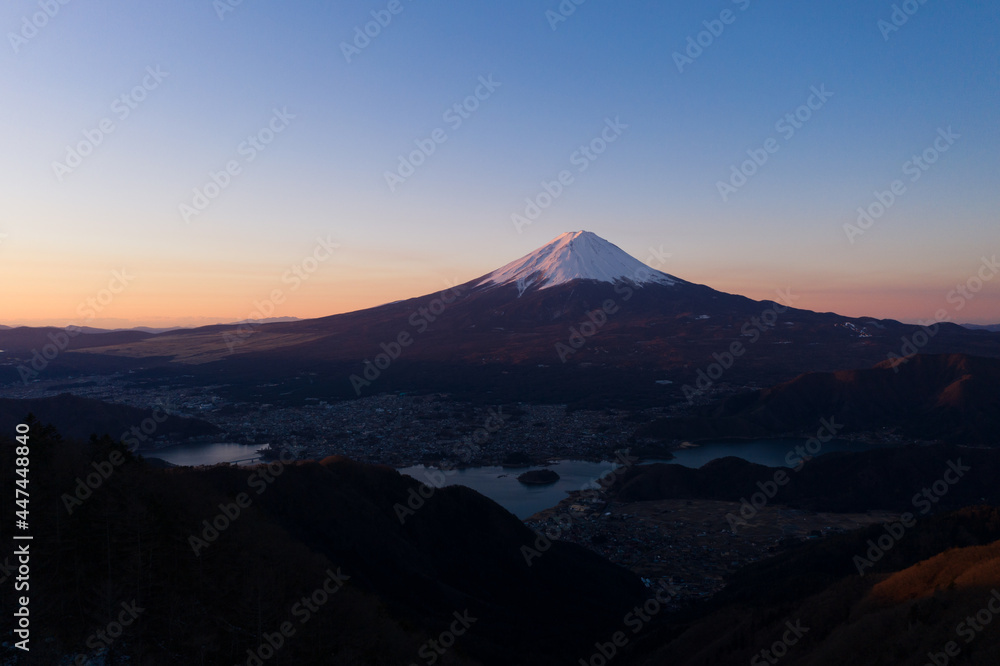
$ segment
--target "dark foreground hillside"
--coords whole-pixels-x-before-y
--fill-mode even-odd
[[[220,431],[218,427],[206,421],[194,418],[172,415],[162,408],[142,409],[74,395],[68,392],[56,396],[31,399],[16,399],[0,398],[0,432],[13,433],[16,425],[29,413],[34,414],[41,422],[61,424],[60,433],[70,439],[86,440],[92,433],[125,434],[125,440],[135,448],[153,442],[155,437],[145,434],[152,431],[161,442],[182,441],[191,438],[215,435]],[[148,425],[146,432],[135,428],[136,424]]]
[[[31,441],[32,622],[31,651],[16,663],[51,665],[94,656],[107,646],[109,664],[256,664],[248,651],[270,656],[267,664],[557,664],[563,655],[585,650],[591,635],[610,626],[645,597],[645,589],[635,576],[574,545],[556,543],[528,565],[521,549],[534,543],[536,536],[515,517],[491,501],[463,487],[439,490],[401,524],[395,505],[408,503],[419,484],[393,470],[334,459],[252,470],[223,467],[208,471],[152,469],[106,439],[79,446],[35,426]],[[95,473],[94,464],[113,471],[79,502],[72,499],[78,479]],[[109,645],[100,637],[125,609],[143,609]],[[3,443],[2,487],[14,488],[13,444]],[[0,606],[5,617],[12,617],[15,601],[10,579],[0,586]],[[6,514],[1,537],[9,545],[12,515]],[[7,633],[5,653],[16,638]],[[282,627],[294,632],[282,638]]]
[[[1000,505],[1000,450],[938,444],[925,446],[912,445],[857,452],[840,452],[817,456],[794,469],[769,467],[730,457],[715,460],[698,469],[669,464],[656,464],[633,467],[609,490],[618,500],[627,502],[669,499],[706,499],[738,502],[764,491],[769,502],[815,511],[860,512],[876,509],[924,514],[984,503]],[[794,455],[794,444],[790,444],[790,453]],[[793,458],[796,464],[803,459]]]
[[[839,503],[853,487],[854,501],[896,505],[908,499],[900,490],[958,456],[975,470],[952,487],[938,510],[903,528],[879,526],[809,541],[739,570],[716,597],[668,613],[632,574],[575,545],[542,540],[497,504],[462,486],[430,491],[392,469],[338,458],[253,468],[155,469],[107,439],[75,444],[34,423],[31,438],[31,652],[18,652],[5,622],[0,662],[23,664],[202,664],[504,666],[619,664],[624,666],[761,664],[781,652],[786,664],[922,664],[955,641],[957,664],[996,664],[1000,653],[1000,620],[992,622],[991,597],[1000,587],[1000,510],[988,506],[945,512],[985,489],[982,478],[994,478],[996,451],[943,447],[837,455],[818,459],[802,468],[801,493],[778,499],[808,504],[821,495]],[[719,463],[736,476],[701,470],[705,478],[668,481],[661,465],[629,472],[610,491],[616,496],[671,492],[681,497],[703,492],[742,491],[734,479],[774,469],[734,465],[731,459]],[[13,592],[16,560],[7,546],[0,571],[0,612],[9,619],[19,604]],[[2,488],[14,488],[14,442],[0,443]],[[5,513],[0,539],[11,544],[12,515]],[[982,624],[967,643],[966,617]]]
[[[870,368],[832,372],[810,372],[767,389],[741,393],[694,410],[691,415],[654,421],[639,432],[642,436],[678,440],[693,440],[726,437],[763,437],[783,434],[815,432],[819,416],[833,418],[843,426],[839,434],[890,429],[910,438],[985,446],[1000,446],[1000,360],[963,354],[917,354],[908,357],[881,362]]]
[[[623,657],[623,663],[645,666],[672,664],[687,666],[720,666],[779,663],[800,666],[922,666],[926,664],[984,666],[1000,664],[1000,530],[1000,510],[994,507],[978,507],[924,519],[908,530],[870,567],[862,567],[865,575],[859,575],[857,557],[865,557],[873,542],[887,538],[882,525],[811,543],[741,570],[728,588],[708,603],[686,614],[674,616],[649,629]]]

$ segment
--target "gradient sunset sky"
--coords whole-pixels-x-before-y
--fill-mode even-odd
[[[653,249],[669,256],[653,266],[683,279],[764,300],[789,287],[799,308],[918,321],[943,308],[958,322],[1000,323],[1000,274],[957,311],[946,297],[1000,250],[1000,39],[1000,3],[868,0],[817,3],[716,0],[709,2],[619,2],[588,0],[563,17],[558,0],[496,2],[415,0],[282,3],[271,0],[199,0],[190,2],[9,0],[0,9],[5,42],[0,48],[0,181],[4,197],[0,225],[0,325],[182,326],[243,319],[276,289],[284,296],[273,316],[319,317],[429,293],[489,272],[570,230],[592,230],[645,262]],[[517,230],[512,220],[564,170],[573,180],[532,223]],[[851,242],[844,228],[898,179],[902,188],[884,214]],[[438,129],[439,144],[410,177],[390,188],[385,175]],[[240,170],[202,212],[185,216],[182,209],[231,161]],[[736,191],[721,195],[718,183],[766,145],[777,148]],[[593,162],[577,153],[617,120],[622,129]],[[392,19],[360,48],[344,50],[375,17]],[[73,169],[66,160],[87,135],[101,140]],[[111,283],[117,292],[92,319],[81,314]],[[261,151],[243,143],[269,126],[282,128]],[[478,92],[482,98],[464,118],[445,112]],[[811,100],[814,107],[796,127],[778,122]],[[339,245],[325,261],[306,259],[322,252],[318,240]],[[937,159],[925,169],[907,163],[927,150]],[[120,291],[111,276],[122,269],[131,280]],[[833,93],[822,103],[812,90]]]

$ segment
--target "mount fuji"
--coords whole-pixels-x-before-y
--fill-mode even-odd
[[[921,340],[920,353],[957,353],[1000,357],[1000,334],[941,323],[933,336],[924,335],[922,327],[869,317],[855,318],[796,309],[794,288],[774,301],[757,301],[710,288],[655,270],[592,232],[578,231],[562,234],[540,248],[485,275],[434,294],[323,318],[254,325],[211,326],[123,340],[61,354],[57,362],[69,370],[102,364],[246,388],[248,399],[263,392],[253,387],[277,384],[288,400],[347,398],[387,391],[443,391],[491,400],[609,401],[612,397],[635,405],[646,397],[651,404],[682,396],[682,386],[693,384],[716,363],[723,371],[712,381],[740,386],[766,386],[791,379],[804,372],[870,367],[889,358],[911,354],[914,340]],[[0,349],[8,332],[0,330]]]
[[[478,287],[517,284],[521,293],[529,287],[550,288],[577,280],[590,280],[612,283],[626,282],[638,286],[645,284],[656,284],[672,286],[684,281],[652,269],[611,243],[589,231],[577,231],[564,233],[535,251],[496,270],[476,285]]]

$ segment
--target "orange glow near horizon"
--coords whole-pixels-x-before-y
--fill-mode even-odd
[[[160,245],[130,252],[128,241],[71,244],[65,236],[46,241],[44,255],[14,236],[0,243],[0,298],[4,304],[0,324],[11,326],[80,325],[107,328],[197,326],[255,318],[281,317],[318,318],[439,292],[448,286],[473,280],[547,242],[541,230],[512,244],[482,245],[474,231],[466,238],[421,238],[421,244],[385,245],[352,238],[350,230],[334,237],[344,245],[325,254],[318,239],[327,233],[304,234],[285,243],[267,243],[264,234],[246,241],[213,229],[202,244],[169,237]],[[948,298],[957,285],[966,283],[982,265],[978,255],[952,252],[912,263],[883,253],[872,243],[869,260],[845,266],[842,255],[805,248],[796,253],[776,253],[767,244],[734,246],[676,235],[662,235],[671,254],[654,267],[683,279],[758,300],[775,300],[777,289],[791,289],[794,307],[855,317],[864,316],[915,323],[932,319],[942,309],[955,323],[1000,324],[1000,279],[986,280],[971,299]],[[646,261],[650,242],[642,236],[621,248]],[[934,260],[940,262],[930,274],[923,266]],[[604,238],[614,238],[613,230],[603,231]],[[115,282],[121,278],[128,283],[122,288]]]
[[[5,295],[3,324],[10,326],[82,325],[105,328],[197,326],[262,317],[316,318],[358,310],[437,292],[449,285],[443,274],[407,276],[345,275],[346,270],[317,274],[302,282],[272,274],[252,275],[240,272],[182,276],[149,271],[135,277],[123,290],[114,280],[112,269],[103,274],[91,270],[85,280],[57,273],[22,285]],[[942,308],[955,323],[996,323],[1000,318],[1000,297],[995,290],[982,290],[958,309],[959,297],[946,298],[951,290],[888,287],[882,289],[810,284],[800,279],[792,289],[794,307],[821,312],[834,312],[850,317],[870,316],[914,323],[931,319]],[[721,291],[740,294],[758,300],[776,300],[775,287],[762,285],[786,285],[785,276],[757,276],[740,280],[720,280],[714,283],[693,279]],[[476,278],[479,274],[458,276],[459,282]],[[127,268],[124,277],[134,277]]]

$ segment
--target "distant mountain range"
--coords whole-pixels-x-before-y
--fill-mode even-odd
[[[158,334],[181,330],[189,330],[193,327],[178,326],[168,327],[156,327],[138,326],[127,328],[120,328],[110,329],[85,326],[68,326],[66,327],[40,327],[44,328],[61,328],[65,330],[73,330],[86,334],[97,334],[131,332],[138,332],[154,334]],[[249,323],[254,325],[259,324],[299,321],[299,318],[286,316],[256,319],[250,319],[233,322],[229,322],[221,324],[235,326]],[[15,327],[0,325],[0,330],[9,330],[15,328],[24,328],[31,329],[36,327]]]
[[[134,428],[139,428],[138,434],[133,433],[124,438],[141,449],[147,448],[157,439],[185,439],[213,435],[219,432],[219,428],[205,421],[197,419],[172,415],[163,410],[143,409],[67,394],[52,397],[21,400],[0,398],[0,431],[13,432],[16,425],[23,422],[30,413],[43,424],[58,424],[61,433],[69,439],[87,441],[92,434],[99,436],[107,435],[116,441]]]
[[[983,330],[991,332],[1000,332],[1000,324],[986,325],[963,324],[964,327],[974,330]]]
[[[129,331],[77,336],[48,372],[85,372],[101,367],[154,370],[161,375],[189,375],[246,392],[256,385],[279,383],[281,399],[300,403],[305,397],[346,398],[388,391],[460,391],[489,400],[534,400],[602,404],[617,401],[651,404],[690,396],[692,386],[704,398],[720,385],[771,385],[807,372],[869,367],[888,358],[918,352],[1000,356],[1000,335],[943,323],[929,337],[922,327],[866,317],[855,318],[794,308],[795,290],[776,293],[775,301],[759,301],[714,290],[653,269],[593,233],[580,231],[561,235],[543,247],[488,274],[438,293],[324,318],[265,324],[219,325],[157,334]],[[18,353],[0,372],[9,376],[30,351],[45,344],[49,329],[0,330],[0,348]]]
[[[805,434],[816,431],[820,418],[834,418],[843,425],[842,434],[861,431],[893,429],[909,439],[943,440],[1000,447],[1000,359],[975,357],[957,354],[945,355],[919,354],[896,361],[885,361],[869,369],[805,374],[771,388],[738,394],[696,409],[688,416],[654,421],[640,430],[640,436],[672,440],[707,440],[731,437],[765,437],[786,434]]]

